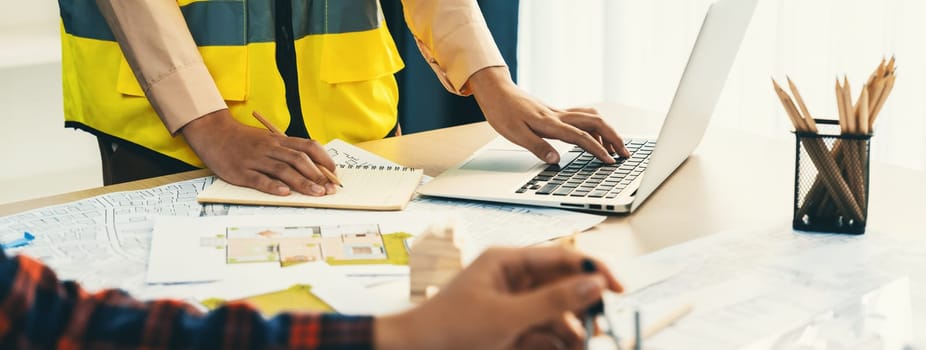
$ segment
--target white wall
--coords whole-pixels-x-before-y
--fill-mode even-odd
[[[836,116],[834,77],[847,75],[856,93],[883,56],[896,55],[899,69],[897,84],[878,121],[872,143],[873,159],[915,169],[926,169],[926,104],[922,103],[922,83],[926,78],[926,0],[759,0],[758,6],[716,109],[712,124],[770,137],[790,137],[791,125],[770,85],[769,76],[783,81],[787,74],[796,81],[812,113],[818,116]],[[523,0],[521,4],[521,24],[519,54],[520,84],[550,104],[563,107],[593,103],[604,100],[661,111],[668,108],[707,7],[713,0]]]
[[[53,23],[57,22],[58,14],[57,0],[30,0],[28,1],[6,1],[0,4],[0,26],[6,27],[9,26],[15,27],[23,24],[32,24],[42,22],[48,23],[49,22]]]
[[[60,56],[57,3],[52,0],[36,0],[22,2],[4,1],[0,6],[0,70],[0,143],[0,203],[39,197],[102,185],[99,155],[94,138],[88,134],[63,127]]]

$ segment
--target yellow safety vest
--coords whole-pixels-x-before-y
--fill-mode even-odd
[[[383,138],[396,126],[398,92],[394,74],[404,66],[382,18],[377,0],[341,0],[329,1],[293,0],[293,22],[298,77],[303,119],[312,138],[324,143],[336,138],[355,142]],[[122,139],[197,166],[204,166],[181,136],[172,137],[146,98],[95,2],[91,0],[59,0],[62,17],[62,48],[65,125]],[[261,126],[249,115],[256,109],[284,131],[290,122],[282,80],[276,68],[272,0],[177,0],[205,63],[232,115],[243,124]]]

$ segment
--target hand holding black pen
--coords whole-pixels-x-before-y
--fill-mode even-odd
[[[402,349],[581,349],[584,335],[578,321],[584,311],[601,300],[601,296],[605,291],[620,292],[624,289],[604,264],[573,249],[553,246],[526,249],[508,248],[491,248],[470,264],[432,298],[407,314],[400,316],[395,330],[387,329],[380,334],[398,335],[411,329],[417,334],[432,334],[433,343],[410,344],[407,337],[403,338]],[[583,265],[595,265],[597,272],[592,274],[583,272]],[[412,324],[412,319],[421,320]]]
[[[623,348],[621,340],[617,334],[615,325],[611,321],[605,314],[605,307],[602,299],[588,308],[583,316],[583,322],[585,329],[585,349],[589,349],[590,339],[596,335],[597,331],[597,320],[599,316],[604,316],[607,328],[605,333],[611,338],[618,350]],[[587,259],[582,261],[582,271],[585,273],[595,273],[599,270],[593,260]],[[640,339],[640,314],[638,310],[635,313],[635,339]],[[642,348],[642,341],[634,341],[634,349],[638,350]]]

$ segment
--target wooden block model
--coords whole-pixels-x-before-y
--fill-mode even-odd
[[[457,275],[463,268],[459,237],[455,237],[454,226],[436,226],[430,228],[420,236],[416,238],[409,253],[410,281],[410,301],[417,303],[426,300],[436,294],[440,289]]]

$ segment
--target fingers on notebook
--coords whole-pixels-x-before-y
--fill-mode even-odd
[[[318,175],[313,175],[310,178],[294,168],[292,164],[283,161],[273,160],[261,164],[257,170],[267,176],[283,182],[293,190],[300,193],[313,196],[320,196],[324,195],[328,192],[324,186],[327,180],[312,163],[303,166],[308,168],[309,172],[313,171]]]
[[[315,141],[292,138],[287,138],[281,142],[281,147],[270,152],[270,158],[288,165],[289,169],[279,164],[274,164],[272,168],[263,170],[270,176],[281,180],[299,193],[316,196],[337,193],[337,185],[331,183],[334,173],[330,169],[336,168],[333,161],[323,147]],[[324,170],[328,169],[328,175]],[[295,174],[289,170],[295,170]]]
[[[242,186],[250,187],[263,192],[271,194],[285,196],[291,193],[290,187],[278,180],[272,178],[258,171],[248,171],[243,177],[243,179],[223,179],[230,183]]]
[[[308,156],[313,163],[317,165],[322,166],[333,172],[336,172],[336,167],[335,163],[328,153],[326,149],[319,143],[317,141],[298,138],[288,138],[282,142],[282,145],[303,153]]]
[[[270,154],[270,157],[278,161],[285,163],[298,172],[301,176],[318,185],[324,187],[330,180],[308,154],[294,150],[285,148],[281,148]],[[286,169],[280,169],[280,173]],[[278,172],[274,172],[273,174],[278,174]],[[284,177],[280,179],[285,181]]]

